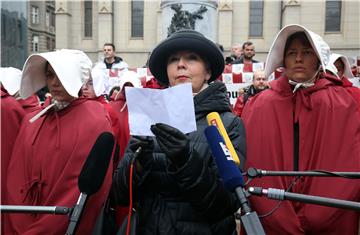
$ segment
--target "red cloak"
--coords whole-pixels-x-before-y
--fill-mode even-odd
[[[1,90],[1,152],[1,204],[7,204],[6,195],[6,189],[7,171],[11,155],[16,138],[20,128],[21,122],[23,118],[26,113],[19,103],[11,96],[5,91]],[[3,215],[1,215],[1,223],[4,224]],[[3,227],[2,229],[2,234],[4,234]]]
[[[343,76],[342,79],[343,85],[345,88],[351,95],[354,99],[358,105],[358,110],[360,116],[360,88],[353,86],[353,85],[347,78]]]
[[[109,103],[115,111],[117,115],[119,122],[118,144],[119,144],[120,148],[120,157],[121,159],[123,155],[130,138],[130,133],[128,119],[128,109],[124,93],[120,93],[116,99],[117,100],[113,100]]]
[[[352,96],[337,82],[331,77],[319,79],[314,86],[305,89],[301,88],[293,93],[286,77],[281,77],[270,83],[270,88],[248,102],[244,109],[242,117],[245,122],[247,146],[247,157],[246,168],[253,167],[260,169],[280,171],[285,170],[290,171],[294,169],[294,121],[299,123],[299,171],[319,169],[330,171],[360,171],[360,120],[357,113],[358,107]],[[358,230],[359,213],[354,211],[287,201],[282,201],[281,206],[271,214],[261,220],[267,235],[278,234],[357,234]],[[290,191],[297,193],[355,201],[360,201],[360,183],[354,180],[332,177],[301,177]],[[263,177],[258,179],[254,179],[249,185],[267,188],[287,189],[292,181],[293,177]],[[252,208],[260,215],[266,214],[277,206],[278,201],[251,196]]]
[[[33,123],[27,121],[35,115],[30,113],[25,117],[15,144],[16,146],[12,154],[8,172],[7,188],[9,196],[9,204],[18,205],[59,206],[71,207],[75,205],[80,194],[77,184],[79,173],[98,135],[105,131],[111,132],[110,122],[106,111],[101,104],[83,99],[77,99],[61,111],[56,112],[52,108]],[[9,232],[5,234],[64,234],[69,223],[69,216],[42,214],[35,215],[29,214],[9,214],[10,224],[6,224],[7,229],[14,229],[13,233]],[[99,191],[89,198],[77,231],[78,234],[90,234],[103,202],[106,200],[111,183],[113,166],[111,161],[103,184]]]
[[[128,108],[127,106],[124,92],[120,92],[115,100],[110,101],[110,104],[116,112],[117,113],[120,125],[119,132],[117,138],[118,143],[120,147],[120,159],[123,157],[125,150],[130,138],[130,133],[128,119]],[[120,226],[122,224],[125,217],[128,213],[128,207],[126,207],[116,206],[116,214],[117,222]]]
[[[117,113],[107,100],[106,100],[104,96],[100,96],[90,100],[94,100],[102,104],[107,111],[109,115],[111,122],[112,129],[116,139],[118,138],[117,136],[119,135],[120,129],[121,128],[119,119]]]
[[[24,110],[28,113],[34,112],[36,111],[40,111],[42,108],[40,103],[39,100],[38,96],[35,94],[34,94],[26,99],[19,99],[17,100],[22,106]]]

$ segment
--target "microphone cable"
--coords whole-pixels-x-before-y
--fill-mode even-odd
[[[330,171],[322,170],[312,170],[310,171],[318,172],[322,173],[327,174],[330,176],[343,177],[341,178],[352,179],[359,179],[358,177],[352,176],[348,176],[341,174],[335,173]],[[272,214],[278,209],[283,201],[278,201],[277,205],[272,209],[268,212],[262,215],[259,215],[259,218],[264,218],[271,215]],[[296,176],[285,191],[285,192],[289,192],[295,183],[302,177],[305,177],[303,176]],[[248,185],[252,179],[253,178],[248,178],[248,179],[245,184],[246,185]],[[247,173],[245,172],[241,174],[244,176],[247,176]]]
[[[137,157],[141,151],[143,149],[140,147],[138,147],[134,154],[134,156],[131,160],[130,166],[129,181],[129,205],[128,218],[127,222],[126,235],[130,235],[131,229],[131,219],[132,213],[134,209],[133,208],[133,174],[134,164]]]
[[[272,209],[268,212],[262,215],[257,216],[260,218],[264,218],[269,216],[273,214],[280,206],[283,201],[278,201],[277,205],[275,205],[273,209]],[[285,192],[289,192],[291,189],[295,184],[301,177],[300,176],[296,176],[292,181],[288,187],[285,191]]]
[[[352,179],[359,179],[359,177],[353,176],[349,176],[333,172],[324,170],[312,170],[312,171],[326,174],[330,176],[343,177],[341,178]]]

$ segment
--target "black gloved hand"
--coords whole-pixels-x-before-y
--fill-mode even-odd
[[[151,130],[155,135],[161,149],[176,167],[179,168],[185,164],[189,157],[189,138],[183,133],[177,129],[166,124],[160,123],[151,126]]]
[[[154,145],[153,140],[151,137],[137,136],[132,136],[132,137],[129,144],[129,147],[134,153],[139,149],[137,148],[141,147],[141,149],[136,159],[140,164],[143,168],[146,168],[153,163],[153,156],[152,156]]]

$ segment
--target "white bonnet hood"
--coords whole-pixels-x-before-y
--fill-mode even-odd
[[[52,66],[62,85],[69,94],[74,97],[78,97],[78,93],[81,88],[83,81],[89,78],[92,65],[92,63],[88,56],[83,52],[79,50],[62,49],[56,51],[30,55],[24,64],[20,89],[20,94],[22,98],[26,98],[30,96],[46,85],[45,67],[47,62]]]
[[[136,72],[132,71],[125,71],[123,75],[120,80],[120,90],[122,90],[125,83],[129,82],[130,83],[136,88],[140,88],[142,87],[139,75]]]
[[[348,78],[352,78],[354,77],[351,71],[351,67],[349,62],[347,58],[347,57],[344,56],[339,54],[333,53],[330,56],[329,61],[326,68],[328,70],[334,74],[337,75],[338,72],[335,66],[335,62],[340,58],[342,61],[344,65],[344,76]]]
[[[9,94],[13,96],[15,93],[19,91],[20,87],[21,79],[21,74],[22,76],[21,70],[11,67],[1,67],[0,70],[0,81],[1,83],[8,92]]]
[[[96,95],[98,97],[101,95],[106,93],[106,89],[108,85],[108,77],[106,73],[106,70],[101,69],[96,66],[91,70],[91,75],[93,83],[93,87]]]
[[[326,42],[317,34],[311,31],[300,25],[292,24],[293,25],[288,25],[283,28],[277,35],[270,49],[266,60],[265,69],[265,73],[267,77],[279,67],[283,67],[284,65],[283,59],[284,55],[285,45],[288,37],[295,33],[300,32],[304,32],[315,52],[321,63],[323,71],[325,71],[325,68],[328,63],[330,54],[330,48]]]

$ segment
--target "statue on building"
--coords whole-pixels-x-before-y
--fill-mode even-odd
[[[171,23],[168,29],[168,36],[177,31],[181,29],[195,29],[195,21],[198,19],[203,19],[203,18],[202,14],[208,10],[205,6],[201,6],[198,10],[192,13],[186,10],[182,10],[182,4],[173,4],[172,6],[171,4],[171,9],[175,11],[175,13],[171,19]]]

